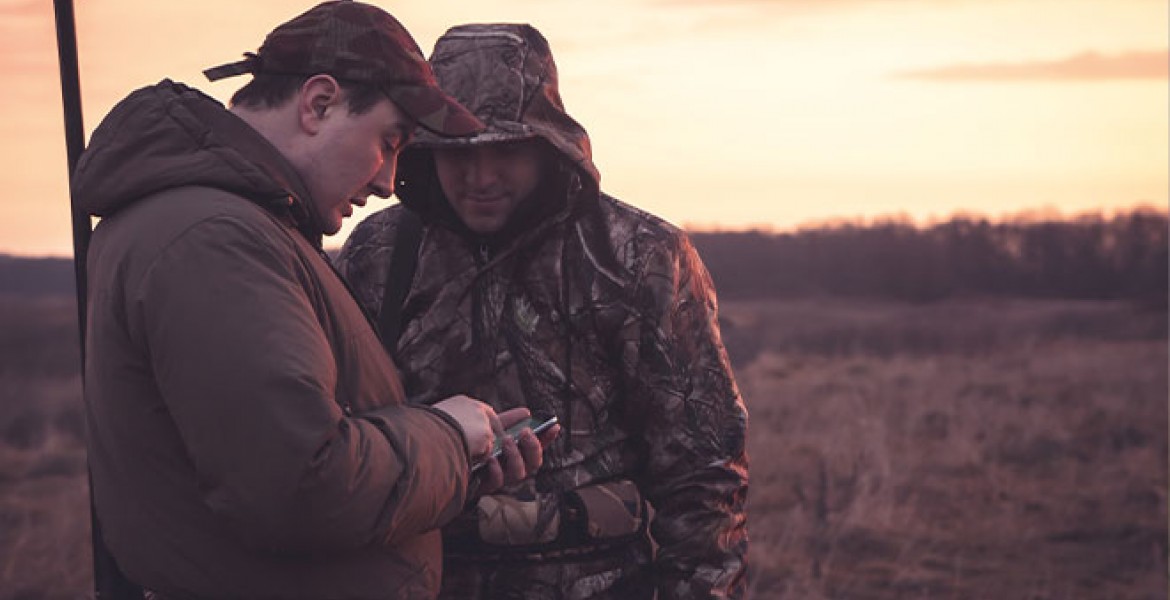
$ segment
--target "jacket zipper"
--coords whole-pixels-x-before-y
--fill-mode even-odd
[[[484,334],[483,329],[484,325],[483,320],[483,296],[485,292],[483,280],[477,277],[477,281],[473,282],[472,299],[472,344],[478,348],[482,342]],[[474,259],[478,268],[482,268],[490,262],[491,256],[490,246],[480,243],[476,249]]]

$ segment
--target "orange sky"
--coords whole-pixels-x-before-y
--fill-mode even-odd
[[[415,0],[383,4],[411,30],[426,53],[448,25],[474,21],[528,21],[545,32],[557,56],[567,108],[590,130],[603,189],[683,226],[788,228],[831,219],[905,215],[924,223],[960,212],[1000,216],[1041,208],[1068,214],[1149,204],[1165,208],[1168,200],[1168,9],[1166,0],[478,0]],[[129,90],[169,77],[192,84],[224,101],[241,81],[206,83],[199,71],[256,48],[268,30],[314,3],[273,0],[172,2],[153,0],[79,0],[76,7],[87,132]],[[0,184],[0,253],[65,256],[71,251],[65,157],[51,0],[0,0],[0,71],[10,85],[0,97]],[[327,244],[340,245],[353,222]],[[385,203],[373,199],[361,216]]]

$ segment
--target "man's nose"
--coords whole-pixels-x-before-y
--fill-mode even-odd
[[[372,194],[384,199],[390,198],[394,192],[394,181],[396,173],[396,156],[391,159],[386,161],[370,183],[370,190]]]
[[[474,153],[469,162],[468,169],[468,181],[473,188],[480,189],[491,187],[498,181],[498,170],[496,167],[496,162],[488,152],[480,150]]]

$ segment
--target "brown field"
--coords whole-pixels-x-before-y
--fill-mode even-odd
[[[751,413],[751,490],[749,496],[753,598],[886,598],[1153,599],[1167,596],[1167,349],[1165,308],[1150,312],[1116,304],[1000,302],[958,302],[921,306],[812,302],[725,305],[728,344],[740,363],[739,381]]]
[[[923,306],[827,301],[724,303],[725,335],[751,415],[752,486],[749,499],[753,598],[888,598],[1149,599],[1167,597],[1167,317],[1165,307],[1142,309],[1121,304],[1023,301],[956,301]],[[72,305],[68,300],[0,299],[0,598],[80,598],[89,596],[88,506]]]

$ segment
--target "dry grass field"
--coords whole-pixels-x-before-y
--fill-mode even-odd
[[[82,412],[75,314],[72,298],[0,296],[0,598],[7,600],[45,598],[83,598],[90,595],[92,571],[89,543],[89,511],[84,442],[84,417]]]
[[[751,413],[751,490],[749,495],[753,598],[1150,599],[1167,598],[1167,350],[1165,309],[1143,310],[1120,304],[1053,302],[953,302],[926,306],[846,304],[831,302],[726,304],[728,346],[737,359],[739,381]]]
[[[831,300],[724,304],[725,335],[751,415],[751,472],[752,598],[868,598],[1150,599],[1167,597],[1167,348],[1165,307],[1142,309],[1121,304],[1019,301],[957,301],[926,305],[848,303]],[[72,304],[67,300],[0,298],[0,598],[84,598],[89,592],[88,507]]]

